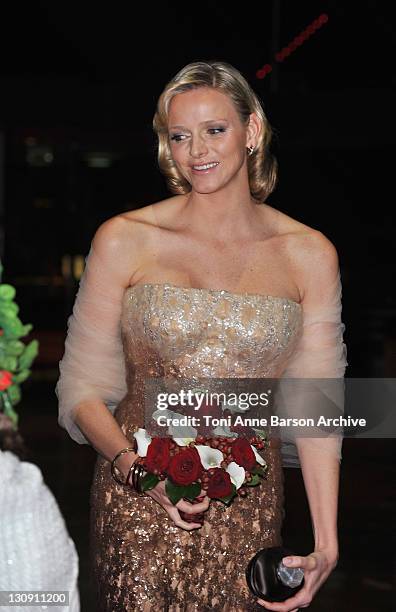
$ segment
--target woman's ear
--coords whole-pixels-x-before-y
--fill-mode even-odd
[[[249,121],[247,128],[246,139],[246,147],[251,146],[256,147],[258,142],[258,138],[261,132],[262,126],[257,114],[253,112],[250,114]]]

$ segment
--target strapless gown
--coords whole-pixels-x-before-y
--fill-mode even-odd
[[[220,502],[211,501],[202,527],[189,532],[176,526],[162,507],[149,496],[139,496],[131,490],[117,484],[111,476],[110,463],[98,454],[91,491],[91,559],[97,595],[97,611],[158,611],[185,612],[263,610],[247,587],[245,573],[246,564],[260,548],[280,545],[284,512],[283,471],[279,441],[273,439],[269,446],[260,452],[268,466],[267,478],[257,487],[251,487],[247,497],[236,497],[228,508]],[[144,427],[143,381],[145,377],[259,378],[280,376],[298,341],[302,328],[302,306],[289,298],[246,293],[233,293],[223,290],[185,288],[165,283],[137,285],[127,288],[124,294],[121,321],[121,331],[127,374],[127,393],[117,406],[113,415],[130,441],[137,426]]]

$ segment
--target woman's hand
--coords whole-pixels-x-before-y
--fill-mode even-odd
[[[284,557],[293,561],[288,563],[284,560],[284,565],[288,567],[301,567],[304,571],[304,586],[294,596],[289,598],[283,602],[268,602],[262,599],[258,599],[258,603],[268,610],[279,612],[297,612],[300,608],[304,608],[309,606],[315,594],[335,567],[337,563],[337,557],[334,553],[324,550],[316,550],[307,556],[298,556]]]
[[[182,519],[179,512],[180,511],[192,516],[204,512],[209,508],[210,500],[203,488],[196,499],[200,500],[196,503],[191,503],[182,499],[178,501],[176,505],[173,505],[169,499],[165,491],[165,481],[159,481],[157,485],[151,489],[145,491],[145,494],[150,496],[163,507],[172,520],[174,521],[175,525],[189,531],[201,527],[203,523],[195,522],[189,522]]]

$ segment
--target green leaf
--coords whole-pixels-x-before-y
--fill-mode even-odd
[[[29,369],[24,369],[19,372],[13,375],[12,379],[13,381],[14,382],[19,384],[25,381],[31,374],[31,370]]]
[[[12,285],[4,283],[6,284],[0,284],[0,300],[13,300],[16,294],[16,290]]]
[[[26,346],[25,350],[19,359],[19,367],[22,369],[29,368],[38,353],[38,346],[39,346],[38,342],[35,338]]]
[[[184,495],[189,501],[193,501],[199,494],[201,490],[201,483],[194,483],[192,484],[187,486],[186,488],[188,491],[188,493]]]
[[[147,473],[143,478],[141,482],[141,487],[142,491],[146,491],[151,489],[153,488],[157,485],[160,480],[156,475],[151,473]]]
[[[21,392],[18,384],[13,384],[7,388],[8,395],[13,405],[17,404],[20,401],[21,397]]]
[[[26,336],[33,328],[33,325],[31,323],[23,325],[22,336]]]
[[[176,484],[168,477],[165,483],[165,491],[174,506],[181,498],[191,496],[191,485],[185,486]]]
[[[11,408],[4,409],[4,414],[8,417],[9,417],[13,424],[15,429],[17,429],[18,423],[18,415],[13,408],[12,406]]]
[[[19,312],[19,305],[14,302],[8,302],[0,301],[0,306],[1,316],[5,318],[6,320],[10,319],[15,319],[17,316]]]
[[[4,335],[7,339],[7,337],[11,337],[18,338],[24,335],[25,328],[21,322],[17,317],[1,317],[0,322],[0,327],[2,327],[4,331]]]
[[[4,347],[6,354],[14,356],[19,356],[25,349],[25,344],[19,340],[10,340],[6,342]]]
[[[261,438],[263,439],[267,439],[268,435],[267,431],[254,428],[253,428],[256,434],[257,435]]]
[[[8,388],[7,390],[0,392],[1,405],[5,415],[9,417],[13,424],[15,429],[17,429],[18,421],[18,415],[14,409],[11,401],[8,394]]]
[[[12,372],[16,371],[18,368],[18,360],[16,357],[4,355],[0,357],[0,369],[5,370]]]
[[[257,466],[250,470],[251,475],[252,474],[256,474],[260,476],[264,476],[267,470],[267,467],[259,466]]]
[[[260,478],[257,474],[253,474],[252,477],[251,481],[247,482],[244,483],[245,486],[256,486],[260,483],[261,479]]]

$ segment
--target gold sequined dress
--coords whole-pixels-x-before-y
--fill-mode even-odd
[[[261,548],[280,544],[283,515],[283,476],[280,446],[274,441],[261,453],[268,465],[268,476],[258,487],[252,487],[247,497],[237,497],[229,507],[212,500],[201,528],[190,531],[177,527],[162,507],[149,496],[141,496],[117,484],[111,475],[109,462],[98,454],[91,491],[91,558],[97,592],[97,612],[157,611],[185,612],[262,610],[246,586],[245,568],[251,557]],[[185,288],[163,283],[136,285],[125,290],[122,306],[121,331],[126,369],[127,392],[113,414],[130,441],[136,426],[144,427],[143,385],[145,376],[174,377],[260,378],[280,376],[297,343],[302,327],[302,306],[289,298],[207,289]]]

